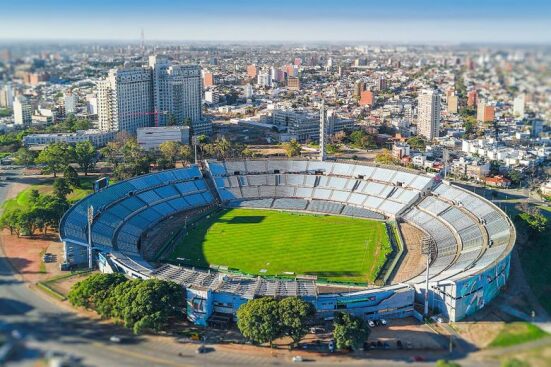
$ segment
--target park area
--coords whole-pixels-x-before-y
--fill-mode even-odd
[[[214,214],[198,223],[183,239],[171,256],[171,260],[176,261],[182,265],[203,267],[214,266],[223,267],[243,273],[254,275],[293,277],[297,275],[310,275],[332,282],[373,283],[392,249],[384,222],[355,218],[253,209],[227,209]]]

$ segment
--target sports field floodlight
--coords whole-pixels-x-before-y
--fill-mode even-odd
[[[436,244],[434,240],[431,236],[424,236],[421,241],[421,245],[422,253],[427,256],[426,269],[425,291],[424,300],[424,317],[428,317],[429,307],[429,267],[432,257],[435,253],[435,246]]]

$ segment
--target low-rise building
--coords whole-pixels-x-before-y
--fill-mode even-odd
[[[104,146],[115,138],[116,132],[114,131],[103,131],[95,129],[91,129],[87,130],[80,130],[74,133],[61,133],[39,134],[31,134],[23,137],[23,145],[29,148],[33,147],[38,150],[42,146],[46,146],[53,143],[62,143],[75,144],[80,142],[89,141],[95,146],[98,147]]]
[[[150,127],[138,128],[137,133],[137,139],[139,146],[146,150],[158,149],[161,144],[168,141],[172,141],[184,144],[189,144],[190,140],[189,127],[185,126],[168,126],[164,127]]]

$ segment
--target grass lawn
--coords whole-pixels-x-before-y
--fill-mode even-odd
[[[490,344],[491,347],[506,347],[527,342],[536,340],[549,335],[538,327],[528,322],[514,322],[505,324],[503,328]]]
[[[205,267],[211,264],[227,266],[245,273],[257,275],[293,275],[287,273],[315,275],[329,281],[364,282],[372,283],[392,250],[384,223],[363,219],[250,209],[229,209],[218,213],[199,223],[184,239],[172,255],[171,259],[184,258],[186,265]]]
[[[53,179],[49,180],[45,180],[39,184],[33,185],[23,190],[14,198],[7,200],[2,204],[2,208],[6,211],[10,211],[19,208],[24,208],[28,206],[31,193],[32,190],[36,189],[42,194],[51,194],[53,191]],[[77,201],[83,198],[87,195],[93,192],[93,182],[98,178],[94,177],[80,177],[80,181],[81,187],[75,189],[68,195],[67,199],[71,202]]]

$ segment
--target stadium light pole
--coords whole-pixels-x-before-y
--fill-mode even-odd
[[[429,311],[429,268],[430,262],[432,255],[432,238],[428,236],[422,239],[422,245],[423,253],[427,255],[426,269],[425,276],[425,285],[424,306],[424,318],[428,317]]]
[[[91,232],[93,221],[94,214],[94,210],[93,206],[89,206],[88,209],[87,215],[88,225],[88,265],[89,269],[93,269],[93,261],[92,242],[92,232]]]
[[[194,147],[194,161],[196,165],[198,161],[197,158],[197,138],[196,136],[192,136],[192,143]]]

